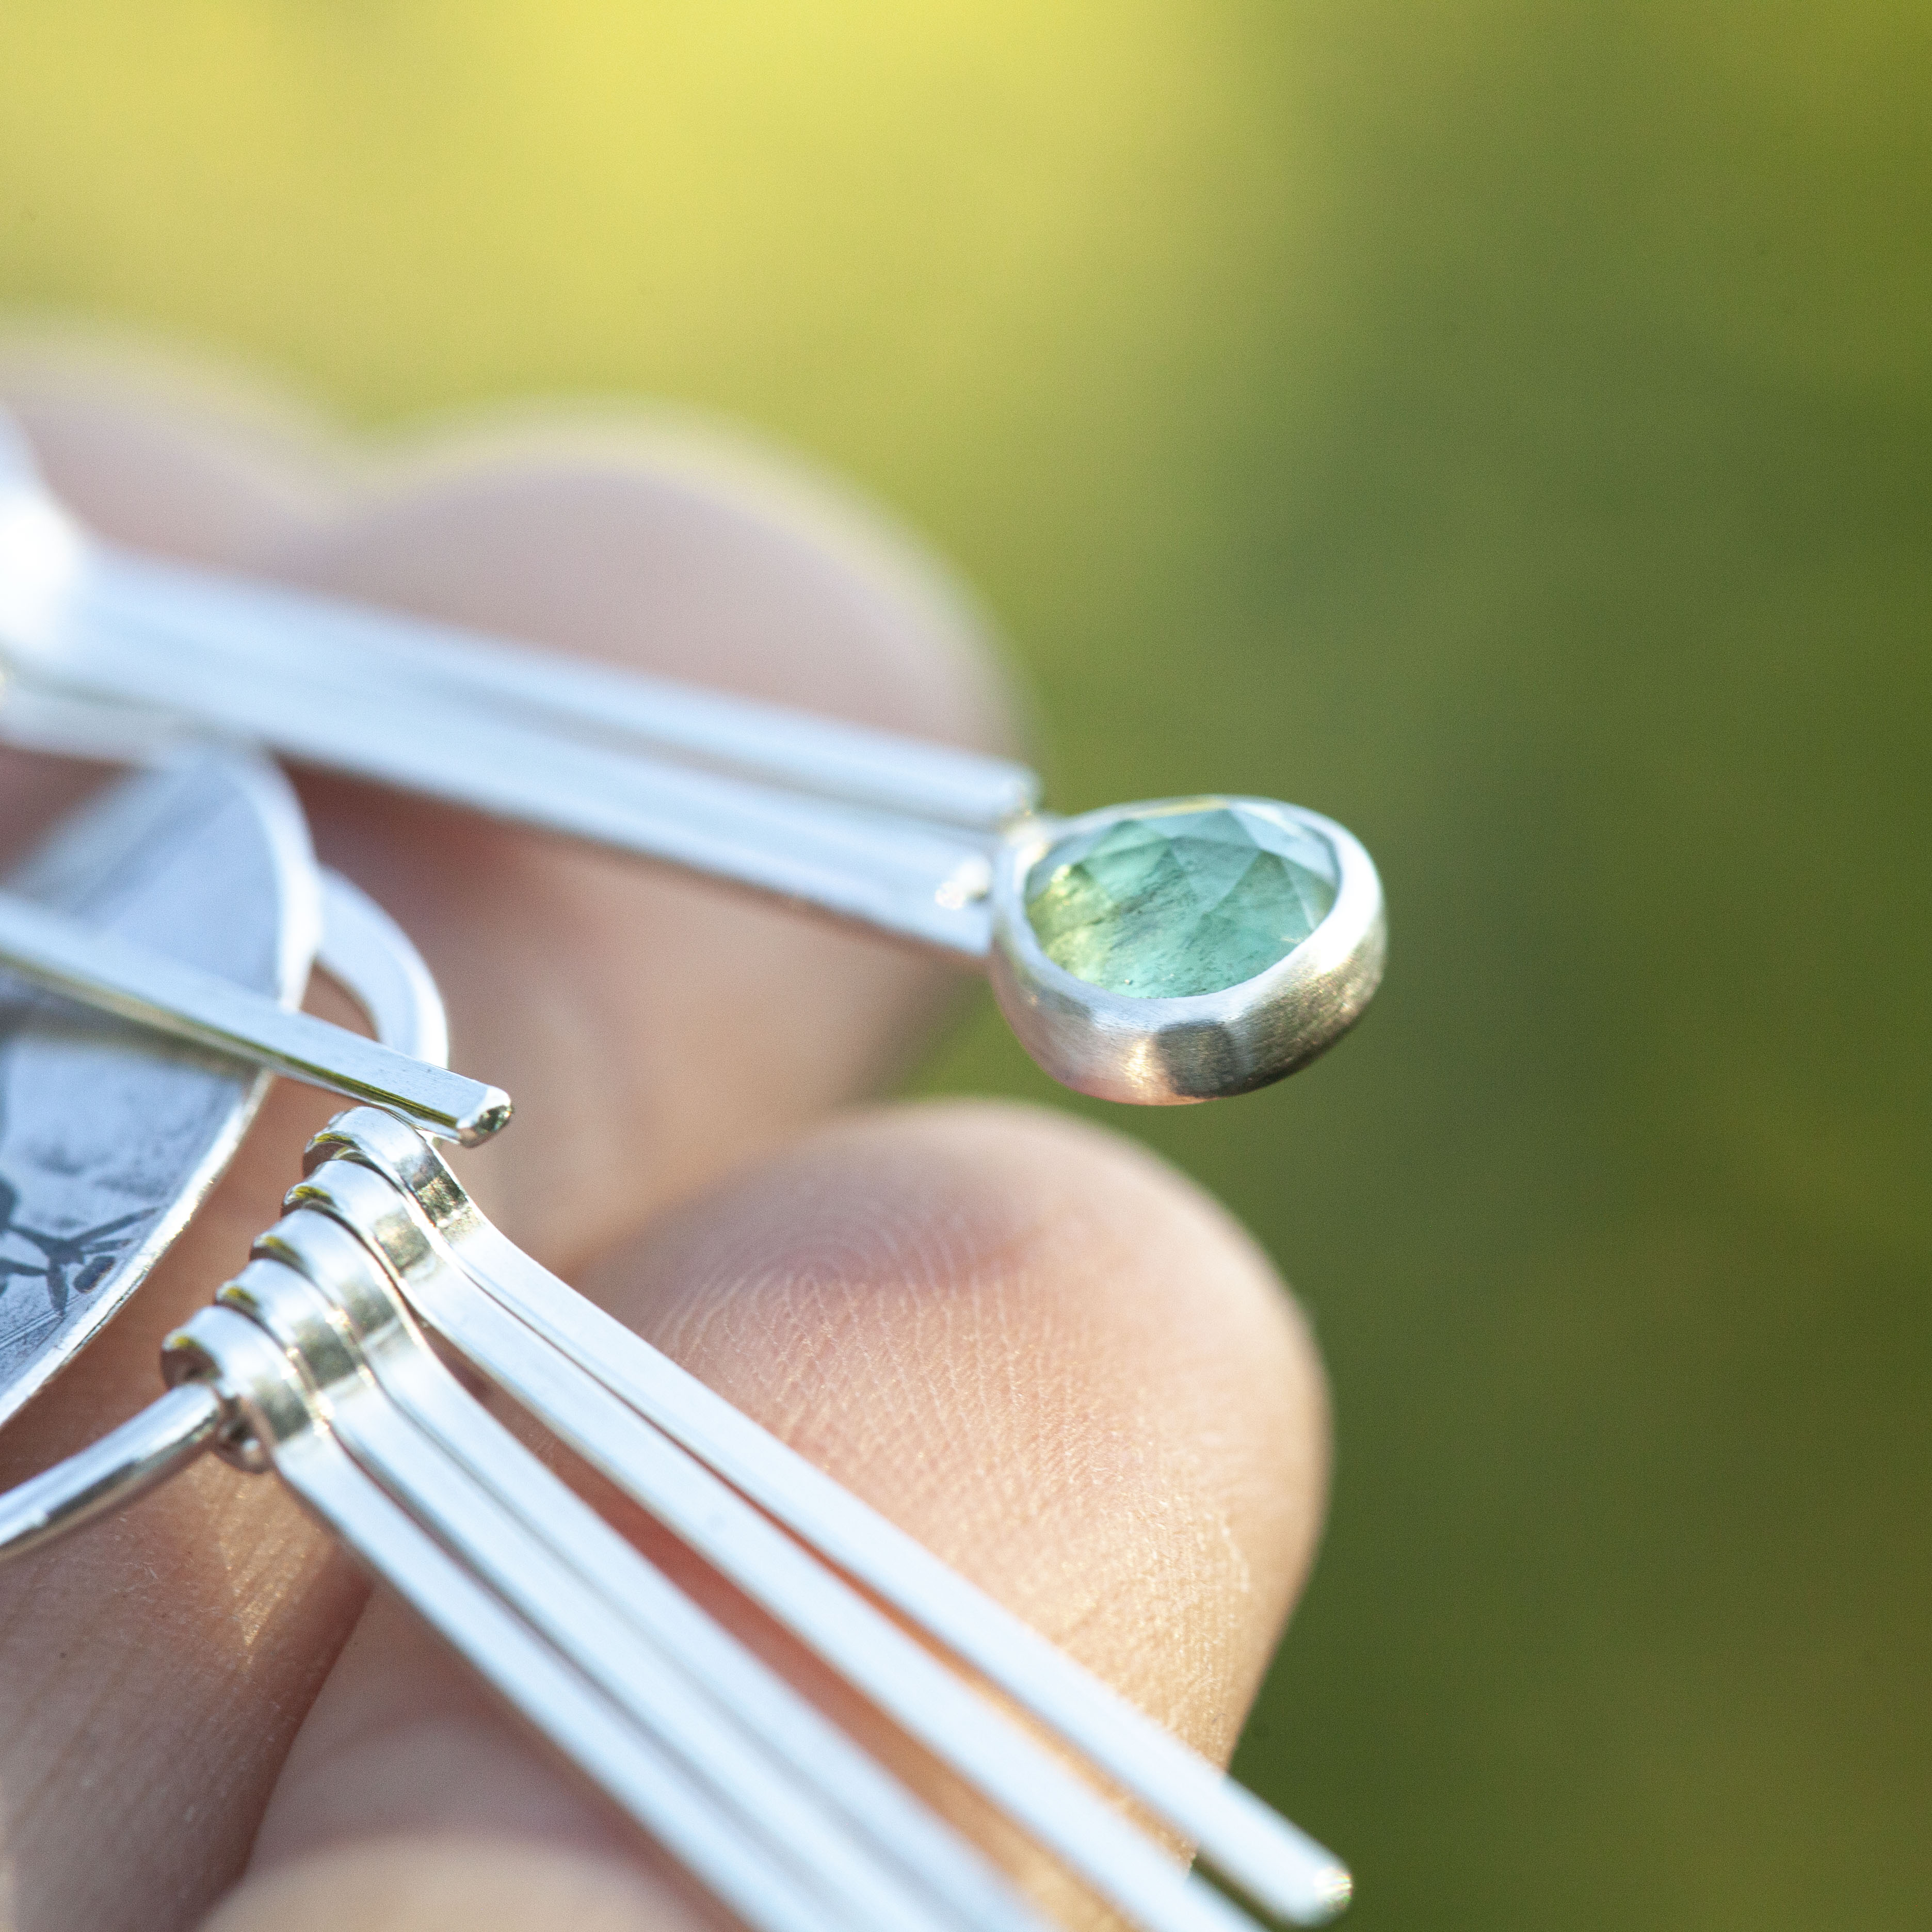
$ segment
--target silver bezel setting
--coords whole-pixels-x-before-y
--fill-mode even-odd
[[[1274,800],[1232,794],[1116,805],[1069,819],[1032,818],[1013,826],[994,866],[991,978],[1000,1010],[1034,1058],[1061,1084],[1099,1099],[1139,1104],[1185,1104],[1250,1092],[1295,1072],[1333,1045],[1359,1018],[1382,979],[1386,944],[1385,912],[1379,877],[1366,850],[1344,827],[1318,814]],[[1309,937],[1261,974],[1218,992],[1181,998],[1144,998],[1114,993],[1082,980],[1052,961],[1040,945],[1025,911],[1025,885],[1034,865],[1060,842],[1133,816],[1233,807],[1322,839],[1336,857],[1338,892],[1329,913]]]

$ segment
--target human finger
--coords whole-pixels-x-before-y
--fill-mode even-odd
[[[957,1104],[889,1110],[830,1124],[734,1177],[598,1263],[594,1286],[652,1339],[1202,1750],[1226,1755],[1310,1556],[1326,1484],[1326,1413],[1321,1371],[1306,1330],[1262,1257],[1220,1209],[1140,1150],[1061,1118],[1004,1106]],[[612,1811],[498,1712],[468,1674],[393,1600],[378,1598],[292,1750],[259,1840],[253,1876],[216,1922],[222,1932],[256,1932],[296,1900],[320,1923],[347,1847],[478,1841],[663,1870]],[[1070,1924],[1099,1922],[1093,1904],[812,1661],[714,1583],[662,1534],[633,1523],[647,1549],[1041,1893]],[[539,1921],[508,1900],[482,1922],[507,1932]]]
[[[491,1074],[508,1060],[524,1108],[517,1140],[538,1150],[495,1189],[509,1225],[558,1254],[592,1228],[627,1225],[761,1135],[838,1097],[882,1064],[934,992],[932,969],[909,958],[871,965],[872,949],[842,934],[789,948],[783,919],[737,902],[710,916],[700,890],[392,799],[312,781],[318,841],[420,932],[449,985],[459,1055]],[[0,1583],[0,1654],[6,1660],[0,1826],[13,1896],[48,1923],[151,1924],[157,1894],[190,1914],[236,1869],[278,1756],[362,1600],[354,1575],[273,1488],[206,1467],[90,1535],[14,1568]],[[405,553],[425,571],[412,593],[419,607],[475,595],[489,574],[506,601],[544,570],[544,515],[566,500],[579,540],[564,577],[510,614],[532,634],[586,640],[592,614],[632,614],[634,552],[652,541],[653,506],[674,487],[651,464],[605,456],[588,484],[568,464],[502,455],[486,481],[446,464],[417,486],[377,487],[254,422],[243,432],[110,382],[104,395],[70,372],[16,398],[56,485],[77,511],[124,541],[373,595],[368,572]],[[155,1342],[237,1266],[292,1177],[300,1145],[332,1103],[282,1088],[226,1181],[148,1285],[53,1390],[9,1426],[0,1456],[10,1476],[28,1474],[151,1399]],[[688,518],[718,529],[712,562],[739,559],[781,611],[794,576],[812,577],[808,544],[776,511],[741,518],[729,489],[710,484]],[[95,776],[15,754],[0,770],[14,826],[46,817]],[[665,1015],[703,1011],[718,980],[731,982],[732,1052],[706,1056],[658,1048]],[[927,645],[926,618],[868,583],[843,594],[876,610],[866,648],[916,663]],[[812,651],[834,650],[840,586],[865,566],[847,562],[793,601],[818,617]],[[708,975],[703,944],[671,943],[705,918],[728,964]],[[605,1138],[630,1134],[634,1163],[621,1178],[597,1163]],[[948,673],[928,689],[916,669],[901,674],[943,724]],[[473,520],[507,519],[524,536],[469,543]],[[703,633],[701,584],[692,584],[682,614]],[[90,1824],[104,1808],[122,1822],[104,1847]],[[670,1089],[688,1078],[696,1090],[688,1107]],[[722,607],[740,610],[724,568]],[[936,659],[958,645],[932,632]],[[728,624],[715,668],[729,670]]]

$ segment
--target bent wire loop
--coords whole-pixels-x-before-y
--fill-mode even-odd
[[[94,1448],[0,1499],[0,1555],[13,1555],[151,1485],[209,1445],[246,1468],[270,1468],[525,1715],[733,1909],[760,1928],[1037,1927],[1038,1917],[988,1862],[622,1538],[467,1394],[426,1344],[425,1329],[441,1336],[1129,1919],[1151,1932],[1234,1932],[1248,1921],[861,1593],[862,1585],[1025,1711],[1270,1915],[1318,1924],[1346,1903],[1350,1881],[1338,1862],[850,1493],[521,1252],[482,1216],[430,1144],[392,1115],[366,1107],[340,1115],[310,1146],[308,1172],[242,1272],[166,1345],[169,1395]]]

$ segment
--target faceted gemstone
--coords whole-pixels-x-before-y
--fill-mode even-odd
[[[1084,981],[1117,993],[1142,998],[1184,998],[1239,985],[1282,958],[1313,931],[1334,902],[1338,884],[1333,850],[1316,834],[1288,829],[1240,806],[1203,801],[1129,818],[1064,840],[1034,865],[1025,887],[1027,915],[1043,950],[1059,966]]]

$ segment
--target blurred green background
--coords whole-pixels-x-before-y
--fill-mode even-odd
[[[1065,807],[1217,786],[1288,796],[1350,823],[1382,862],[1394,914],[1391,976],[1360,1034],[1287,1086],[1223,1107],[1112,1119],[1207,1180],[1256,1226],[1315,1312],[1339,1397],[1339,1479],[1325,1553],[1244,1747],[1242,1772],[1356,1863],[1358,1928],[1912,1928],[1932,1923],[1927,1294],[1928,720],[1932,720],[1932,14],[1922,5],[1329,0],[1246,5],[857,4],[12,0],[0,20],[0,302],[139,325],[254,360],[365,423],[532,392],[665,398],[751,423],[853,476],[958,560],[1007,632],[1037,691],[1055,800]],[[928,1084],[1051,1095],[985,1014],[948,1048]]]

